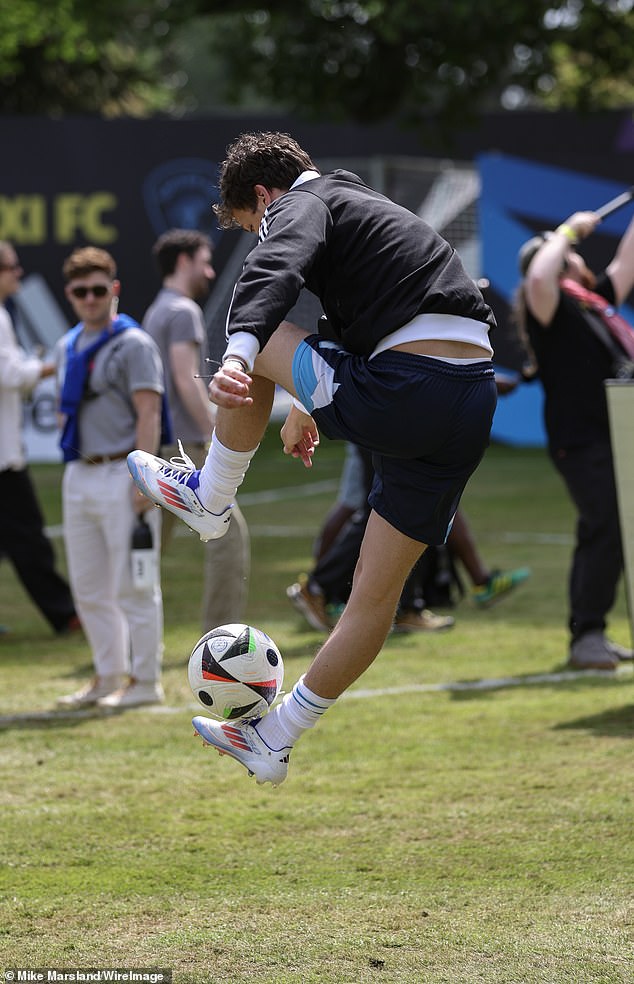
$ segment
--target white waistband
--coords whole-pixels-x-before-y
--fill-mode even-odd
[[[370,359],[382,352],[397,345],[413,341],[446,340],[468,343],[484,348],[492,357],[493,352],[488,335],[488,327],[485,323],[472,319],[450,314],[432,313],[425,313],[418,315],[405,325],[381,339],[371,354]]]

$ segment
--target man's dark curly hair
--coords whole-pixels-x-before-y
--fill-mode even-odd
[[[197,230],[175,228],[166,231],[158,238],[153,247],[152,252],[156,260],[162,278],[174,273],[178,258],[182,253],[186,253],[192,259],[200,249],[207,245],[211,249],[211,240],[207,235]]]
[[[257,208],[257,196],[253,186],[260,184],[270,189],[277,188],[287,191],[303,170],[318,170],[310,157],[289,134],[276,132],[242,133],[227,149],[227,157],[221,165],[219,182],[220,202],[213,206],[221,228],[231,228],[234,224],[233,209],[250,210]]]

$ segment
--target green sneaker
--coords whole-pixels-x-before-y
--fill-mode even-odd
[[[332,626],[334,626],[342,615],[345,608],[346,607],[344,603],[331,602],[326,604],[326,612]]]
[[[471,588],[471,597],[478,607],[483,608],[488,607],[502,598],[530,577],[531,572],[529,568],[520,568],[509,571],[493,571],[485,584]]]

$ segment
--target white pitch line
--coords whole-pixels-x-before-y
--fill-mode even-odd
[[[339,480],[325,480],[299,485],[261,490],[257,492],[244,493],[239,496],[240,506],[247,506],[280,502],[313,495],[318,495],[328,492],[335,492],[339,486]],[[501,531],[494,535],[483,535],[484,540],[522,545],[573,546],[575,537],[568,533],[529,531],[516,532],[510,531]],[[284,538],[305,535],[305,526],[300,524],[295,526],[268,524],[250,526],[250,531],[254,537],[275,537]],[[62,537],[62,525],[46,526],[45,531],[49,537],[57,539]],[[191,536],[192,532],[184,524],[178,526],[175,531],[176,536]]]
[[[303,485],[277,488],[241,494],[238,499],[240,506],[247,506],[280,502],[298,498],[326,493],[335,492],[339,486],[339,480],[326,480]],[[298,525],[294,533],[289,532],[290,527],[263,526],[259,536],[282,536],[297,535],[305,532],[305,526]],[[62,525],[45,526],[45,532],[49,538],[60,538],[63,533]],[[183,525],[176,528],[176,535],[182,536],[191,535],[192,531]]]
[[[361,700],[420,693],[475,692],[545,684],[557,684],[593,678],[614,680],[632,676],[631,667],[621,666],[616,672],[595,670],[581,671],[565,671],[513,677],[487,678],[470,681],[450,681],[442,683],[416,684],[374,689],[354,689],[345,692],[340,699]],[[74,711],[39,711],[0,715],[0,729],[20,724],[88,719],[96,720],[109,718],[118,712],[88,708]],[[134,709],[155,714],[171,714],[203,710],[199,704],[192,703],[180,706],[151,705]]]

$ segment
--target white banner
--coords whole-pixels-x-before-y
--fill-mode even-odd
[[[616,380],[606,380],[606,393],[609,413],[611,437],[624,558],[625,577],[628,607],[630,619],[630,630],[634,640],[634,433],[634,380]]]

